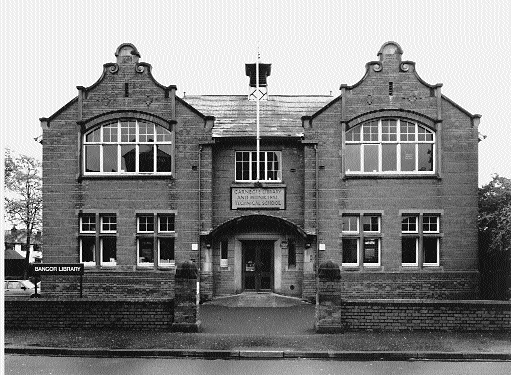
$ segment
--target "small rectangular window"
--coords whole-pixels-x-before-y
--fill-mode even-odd
[[[426,233],[439,233],[439,216],[433,215],[424,215],[423,218],[423,232]]]
[[[345,167],[347,172],[356,172],[361,171],[361,144],[346,144],[345,151]]]
[[[80,240],[80,263],[84,263],[85,266],[93,266],[96,264],[95,261],[96,237],[82,237]]]
[[[138,232],[141,233],[153,233],[154,231],[154,215],[141,215],[139,216],[138,217]]]
[[[363,228],[364,232],[379,232],[380,230],[380,216],[372,215],[364,215],[363,218]]]
[[[83,233],[95,233],[96,231],[96,218],[94,214],[85,214],[80,217],[80,232]]]
[[[342,231],[346,233],[349,232],[353,233],[357,233],[359,232],[358,225],[359,220],[359,216],[351,215],[343,215],[342,218]]]
[[[153,237],[149,238],[142,237],[138,239],[138,265],[154,265],[154,241]]]
[[[110,266],[116,266],[116,237],[102,237],[100,241],[101,245],[101,265]]]
[[[418,231],[418,217],[416,216],[404,216],[402,219],[402,232],[405,233],[417,233]]]
[[[174,245],[174,238],[169,238],[165,237],[163,238],[159,238],[158,243],[158,266],[175,266]]]
[[[402,237],[402,266],[418,266],[418,238],[414,237]]]
[[[379,244],[380,240],[375,238],[364,238],[363,261],[364,265],[379,266],[380,264]]]
[[[173,232],[175,231],[175,214],[166,214],[164,215],[160,215],[158,216],[159,220],[159,231],[160,233]]]
[[[439,266],[439,238],[435,237],[423,237],[423,247],[424,261],[423,266]]]
[[[358,257],[358,242],[359,242],[358,238],[342,238],[342,266],[358,266],[359,262]]]
[[[228,241],[224,240],[225,241],[221,241],[220,248],[220,266],[223,267],[227,267],[228,265]]]
[[[277,182],[282,180],[282,172],[281,151],[262,151],[259,155],[259,174],[260,172],[259,181],[273,181]],[[257,152],[253,151],[237,151],[235,157],[235,177],[237,181],[257,181]]]
[[[102,215],[100,216],[101,224],[101,233],[116,233],[117,229],[116,215]]]
[[[288,267],[291,268],[295,268],[296,266],[296,245],[293,239],[289,239],[288,242]]]

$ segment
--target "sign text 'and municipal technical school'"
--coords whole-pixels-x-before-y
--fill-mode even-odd
[[[236,187],[231,189],[231,209],[278,209],[285,210],[285,188],[238,188]]]
[[[32,273],[36,275],[84,275],[84,266],[82,263],[74,264],[47,264],[42,263],[38,264],[32,264]]]

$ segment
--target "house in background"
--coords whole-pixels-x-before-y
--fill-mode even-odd
[[[10,230],[6,230],[4,234],[5,268],[5,273],[6,277],[19,277],[23,275],[24,266],[26,257],[26,232],[23,230],[19,230],[14,227]],[[31,241],[29,259],[29,263],[35,263],[42,262],[42,253],[41,249],[42,243],[42,236],[40,230],[32,236]]]
[[[342,84],[340,96],[290,95],[269,95],[270,64],[259,64],[259,83],[255,64],[247,64],[239,76],[249,81],[249,95],[203,95],[178,97],[176,85],[163,86],[153,78],[150,64],[140,62],[140,52],[129,42],[116,49],[116,62],[105,64],[102,76],[90,87],[78,86],[78,95],[49,118],[42,118],[43,138],[43,219],[45,262],[84,263],[86,270],[83,279],[85,296],[119,299],[173,298],[175,265],[185,261],[196,262],[200,272],[201,299],[250,291],[271,292],[313,300],[316,293],[317,266],[330,259],[340,266],[344,296],[348,298],[419,298],[464,299],[477,298],[479,286],[477,247],[478,115],[473,115],[441,93],[442,84],[429,85],[418,76],[413,61],[402,61],[402,48],[395,42],[387,42],[378,50],[378,60],[367,63],[365,76],[353,86]],[[45,277],[45,294],[62,297],[78,295],[77,282],[61,276]],[[260,153],[257,152],[256,96],[260,96]]]

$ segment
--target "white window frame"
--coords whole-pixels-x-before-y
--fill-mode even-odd
[[[368,236],[364,236],[364,241],[369,240],[375,240],[377,244],[378,263],[368,263],[364,262],[364,253],[365,249],[366,248],[362,247],[362,258],[363,266],[366,267],[377,267],[381,266],[381,238],[379,237]],[[366,233],[380,233],[378,232],[363,232]],[[364,242],[363,247],[365,244]]]
[[[404,234],[418,234],[419,230],[419,216],[417,215],[402,215],[401,226],[401,232]],[[405,218],[409,219],[414,218],[415,220],[415,230],[403,230],[403,219],[405,219]]]
[[[117,233],[117,229],[113,230],[109,229],[106,229],[106,231],[103,227],[104,223],[104,219],[107,217],[111,217],[115,218],[115,227],[117,228],[117,216],[115,215],[110,214],[106,214],[104,215],[100,215],[100,233],[105,234],[112,234]],[[107,225],[111,225],[111,222],[110,224]]]
[[[436,164],[436,133],[420,123],[408,119],[394,118],[381,118],[377,120],[369,120],[346,131],[346,136],[345,145],[360,145],[360,170],[356,171],[348,170],[345,163],[345,173],[347,176],[352,175],[417,175],[435,175],[437,167]],[[432,171],[418,171],[419,155],[419,144],[431,144],[433,152]],[[401,145],[410,144],[415,145],[415,167],[413,171],[401,171]],[[384,144],[396,144],[396,171],[383,171],[382,148]],[[378,170],[368,171],[364,171],[365,146],[377,145],[378,149]],[[382,121],[387,120],[396,120],[396,141],[382,141]],[[414,124],[415,131],[414,136],[415,140],[411,141],[401,141],[401,121]],[[378,121],[378,140],[363,141],[364,130],[364,126],[370,124],[375,121]],[[360,128],[360,140],[348,140],[347,134],[358,127]],[[427,133],[432,135],[432,141],[423,140],[419,140],[419,134],[425,134],[418,129],[424,129]]]
[[[97,229],[97,227],[96,216],[93,214],[84,214],[80,216],[80,233],[87,234],[95,234]],[[84,230],[84,220],[83,222],[84,217],[91,218],[93,218],[95,230]],[[90,226],[90,222],[86,224]]]
[[[154,267],[155,264],[154,259],[154,248],[155,242],[154,244],[155,239],[153,235],[153,237],[149,236],[141,236],[137,238],[137,266],[144,267]],[[147,240],[147,239],[151,239],[153,246],[152,252],[153,256],[153,262],[142,262],[140,259],[140,241]],[[150,233],[148,232],[140,232],[143,233]]]
[[[422,223],[423,229],[423,233],[428,234],[433,234],[440,233],[440,224],[439,215],[429,214],[424,214],[423,217],[423,225]],[[425,227],[424,218],[427,218],[425,217],[431,218],[435,218],[436,220],[436,230],[425,230]]]
[[[90,236],[83,236],[81,237],[80,238],[80,263],[84,263],[84,267],[92,267],[96,266],[96,237]],[[93,261],[87,262],[83,261],[83,240],[85,239],[89,239],[93,240],[94,244],[93,259]],[[82,232],[85,233],[91,233],[89,232]],[[96,232],[91,232],[94,233]]]
[[[252,175],[256,173],[252,168],[255,163],[257,169],[257,164],[256,160],[253,160],[253,154],[257,154],[255,150],[240,150],[235,152],[235,160],[234,177],[236,182],[254,182],[258,180],[252,179]],[[261,175],[259,181],[274,183],[278,183],[282,182],[282,151],[265,151],[261,150],[260,153],[264,154],[265,165],[266,166],[267,155],[272,152],[277,158],[278,163],[279,167],[277,171],[277,180],[268,179],[268,169],[265,167],[264,170],[260,170]],[[240,153],[248,153],[249,157],[248,163],[249,167],[249,179],[237,179],[237,172],[238,168],[237,155]]]
[[[145,214],[147,215],[140,214],[142,215],[137,215],[137,233],[155,233],[154,228],[156,224],[154,219],[154,215],[150,214]],[[139,220],[143,217],[145,218],[149,218],[149,217],[153,219],[153,230],[141,230],[141,220]],[[147,227],[147,224],[146,225]]]
[[[175,233],[175,225],[176,215],[174,214],[158,214],[158,221],[157,219],[158,227],[158,233]],[[161,219],[164,217],[173,217],[174,219],[174,230],[161,230]]]
[[[355,240],[357,247],[356,256],[357,260],[356,263],[352,263],[344,262],[344,256],[343,259],[342,266],[345,267],[358,267],[360,263],[360,237],[352,236],[347,236],[343,237],[343,240]]]
[[[103,266],[108,267],[112,267],[117,265],[117,239],[118,238],[114,237],[116,240],[116,258],[112,261],[110,257],[110,261],[103,261],[103,243],[104,239],[108,238],[112,238],[113,237],[102,236],[104,237],[100,237],[100,265]]]
[[[157,243],[158,249],[157,253],[158,258],[157,263],[158,261],[158,267],[174,267],[175,265],[175,238],[173,237],[159,237],[158,239],[157,237],[158,245]],[[174,259],[171,259],[170,262],[166,263],[167,262],[161,262],[161,255],[160,257],[161,251],[161,246],[160,241],[163,239],[172,239],[174,242]]]
[[[405,237],[401,237],[401,260],[402,258],[402,241],[404,238],[413,239],[415,242],[415,260],[417,260],[413,263],[407,263],[401,262],[402,267],[418,267],[419,263],[419,237],[417,236],[407,236]],[[401,232],[404,233],[418,233],[416,232]]]
[[[363,216],[362,214],[362,221],[361,226],[364,233],[368,233],[369,235],[370,238],[371,234],[377,234],[381,233],[381,216],[379,215],[368,214],[364,214]],[[374,231],[370,230],[366,231],[363,227],[364,223],[363,222],[365,217],[377,217],[378,223],[378,230]]]
[[[343,233],[348,234],[359,234],[360,228],[360,215],[350,214],[343,214],[342,217],[341,221],[342,220],[346,217],[354,218],[356,221],[356,230],[345,230],[344,226],[343,224],[342,231]]]
[[[434,263],[427,263],[423,261],[423,267],[439,267],[440,265],[440,239],[439,237],[425,236],[424,235],[423,240],[423,242],[425,238],[432,238],[436,239],[436,262]],[[422,253],[423,259],[424,260],[425,260],[425,254],[424,243],[423,246]]]
[[[109,176],[116,175],[165,175],[169,176],[173,174],[174,158],[174,136],[173,132],[155,123],[147,121],[126,118],[117,120],[114,122],[104,124],[99,127],[92,130],[83,135],[83,172],[84,176],[95,175]],[[135,172],[122,171],[122,158],[121,149],[123,145],[130,145],[135,146]],[[104,166],[104,146],[117,145],[117,172],[107,172],[103,170]],[[139,171],[140,157],[140,145],[149,145],[153,146],[153,171]],[[171,172],[158,172],[157,158],[159,146],[170,146]],[[99,146],[99,171],[91,172],[87,172],[87,159],[86,152],[87,146]],[[135,122],[135,142],[126,141],[122,141],[121,136],[122,122]],[[152,125],[154,130],[153,135],[154,141],[143,141],[139,140],[146,134],[140,132],[141,124],[148,124]],[[103,141],[105,129],[114,125],[117,127],[117,141]],[[99,129],[99,140],[87,141],[87,135]],[[158,130],[165,130],[164,136],[168,136],[171,140],[158,141]]]

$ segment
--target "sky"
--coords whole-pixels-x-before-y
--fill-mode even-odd
[[[487,138],[479,144],[479,185],[488,183],[494,173],[511,178],[511,134],[509,116],[511,92],[511,76],[508,64],[511,59],[511,2],[488,0],[423,0],[419,1],[309,0],[298,1],[282,0],[201,0],[134,1],[130,0],[88,1],[53,0],[29,1],[3,0],[0,6],[0,37],[4,62],[0,87],[2,112],[1,144],[19,153],[41,158],[42,146],[33,139],[42,134],[39,118],[49,117],[77,95],[76,86],[90,86],[100,78],[105,63],[115,62],[114,52],[124,42],[133,43],[141,54],[141,61],[151,63],[154,78],[164,85],[177,85],[179,96],[205,94],[248,94],[248,79],[245,75],[244,64],[255,62],[258,48],[263,62],[273,64],[269,83],[269,94],[293,94],[302,95],[331,94],[338,97],[340,84],[353,85],[363,77],[366,63],[378,59],[377,52],[386,41],[395,41],[403,48],[403,60],[415,61],[418,75],[429,84],[443,83],[442,93],[471,113],[482,115],[479,131]]]

